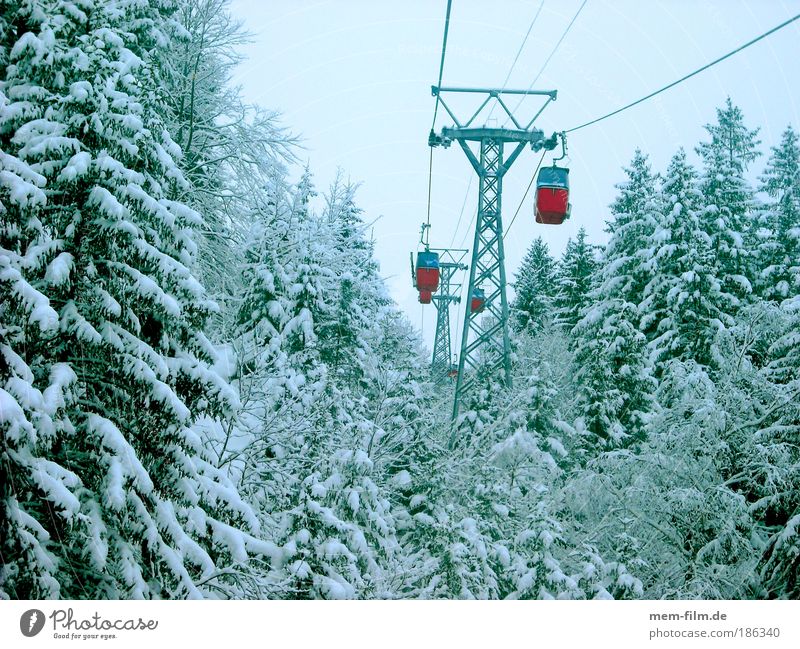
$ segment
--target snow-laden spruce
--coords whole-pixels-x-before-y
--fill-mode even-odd
[[[547,244],[538,236],[530,246],[515,277],[514,285],[515,297],[510,309],[513,317],[512,323],[518,332],[529,328],[538,329],[553,318],[554,299],[557,288],[556,283],[556,264],[549,252]]]
[[[639,306],[643,300],[644,287],[649,278],[648,263],[653,249],[648,248],[659,217],[659,208],[656,178],[652,173],[646,157],[637,149],[630,167],[626,170],[627,180],[618,186],[620,194],[611,206],[612,218],[606,226],[611,236],[602,253],[589,303],[580,313],[581,317],[573,330],[576,337],[576,378],[580,387],[579,396],[587,429],[596,436],[599,446],[612,447],[626,446],[643,438],[646,415],[652,408],[651,395],[654,388],[645,350],[646,337],[639,327]]]
[[[2,242],[0,265],[2,276],[3,464],[12,480],[5,481],[2,591],[10,597],[145,598],[259,595],[241,587],[251,559],[280,561],[281,551],[261,538],[258,520],[227,477],[211,464],[190,424],[201,414],[219,415],[237,408],[237,394],[209,367],[215,355],[202,326],[215,307],[191,272],[196,258],[195,231],[203,227],[202,217],[177,199],[192,188],[174,163],[181,153],[164,127],[158,90],[161,79],[154,58],[168,41],[170,2],[153,7],[137,2],[32,2],[2,9],[8,64],[2,83]]]
[[[758,241],[756,279],[759,291],[765,299],[780,301],[800,294],[800,138],[791,126],[784,131],[780,143],[774,147],[761,180],[761,188],[769,198],[766,206],[759,216],[756,236]]]
[[[717,123],[704,126],[711,138],[709,142],[702,142],[696,149],[703,161],[703,171],[700,187],[705,202],[699,222],[710,239],[711,249],[715,251],[715,273],[722,282],[721,290],[732,298],[736,308],[750,299],[755,275],[755,199],[745,175],[750,165],[759,155],[758,129],[751,130],[745,125],[742,111],[728,97],[724,108],[717,110]]]
[[[717,333],[732,324],[732,314],[738,303],[736,297],[724,291],[724,281],[718,276],[712,239],[702,226],[702,196],[698,187],[697,173],[687,160],[682,150],[672,158],[662,185],[662,212],[647,244],[653,251],[646,268],[650,279],[644,289],[644,300],[639,306],[642,327],[648,334],[651,360],[660,366],[672,358],[691,359],[709,367],[720,360],[716,342]]]
[[[589,293],[593,289],[596,278],[597,260],[595,255],[597,247],[587,241],[586,229],[581,227],[574,241],[570,239],[558,264],[556,274],[556,280],[557,290],[554,305],[556,322],[567,331],[571,330],[581,317],[581,312],[589,303]]]
[[[762,170],[757,200],[750,184],[759,144],[732,100],[720,109],[699,152],[699,173],[680,151],[661,176],[637,150],[610,209],[607,246],[594,246],[581,231],[555,267],[541,239],[533,243],[516,279],[513,386],[480,367],[476,389],[456,422],[451,422],[452,388],[429,381],[429,357],[412,326],[391,302],[355,191],[344,173],[318,198],[310,169],[295,168],[296,149],[272,112],[247,105],[229,80],[246,37],[222,0],[31,2],[0,7],[0,397],[3,597],[562,598],[797,598],[800,539],[800,290],[797,267],[800,161],[796,132],[789,127]]]

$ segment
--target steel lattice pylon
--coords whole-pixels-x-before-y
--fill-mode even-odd
[[[447,147],[454,141],[458,142],[479,178],[477,215],[468,283],[465,302],[465,312],[452,417],[457,418],[459,408],[476,384],[478,368],[497,373],[507,385],[511,385],[511,366],[501,208],[503,177],[527,144],[534,150],[554,149],[557,143],[556,135],[546,139],[541,130],[531,127],[548,103],[556,98],[556,91],[443,88],[433,86],[432,91],[455,123],[455,127],[443,128],[440,135],[430,132],[429,145]],[[502,94],[532,95],[547,96],[547,100],[528,124],[521,125],[503,101]],[[442,98],[443,92],[484,94],[485,98],[469,120],[462,125]],[[492,99],[497,101],[515,128],[471,127],[473,122]],[[471,297],[475,288],[482,288],[486,295],[484,313],[472,313]],[[508,158],[504,158],[504,143],[517,144]],[[476,154],[469,142],[477,143],[479,150]]]
[[[466,254],[466,250],[444,249],[440,250],[432,250],[440,253],[440,258],[449,257],[449,261],[440,261],[440,285],[438,291],[431,297],[437,312],[437,319],[432,362],[432,376],[438,384],[447,379],[450,371],[452,354],[450,322],[450,306],[461,302],[458,294],[461,284],[453,281],[456,272],[466,270],[467,266],[460,262]]]
[[[510,385],[510,346],[507,325],[508,317],[501,208],[503,141],[484,139],[480,141],[480,165],[476,170],[479,175],[478,207],[467,296],[471,297],[474,287],[481,287],[486,293],[485,313],[473,314],[468,304],[465,314],[454,411],[456,417],[460,396],[469,393],[477,378],[478,364],[490,372],[501,370],[506,384]]]

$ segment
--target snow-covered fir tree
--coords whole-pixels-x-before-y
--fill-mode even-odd
[[[589,303],[589,293],[593,289],[596,278],[597,261],[595,256],[596,246],[588,242],[585,229],[581,226],[575,240],[569,239],[563,255],[558,264],[556,275],[557,292],[555,298],[555,304],[556,322],[568,331],[572,329],[581,317],[581,312]]]
[[[755,169],[760,142],[729,99],[699,146],[699,174],[680,151],[661,174],[637,149],[608,211],[606,246],[593,245],[582,228],[556,264],[541,237],[532,242],[515,281],[513,382],[507,386],[485,365],[456,422],[451,421],[452,391],[429,380],[429,358],[418,333],[392,301],[375,254],[368,214],[344,171],[318,196],[311,169],[299,167],[295,139],[271,110],[247,104],[231,79],[248,36],[231,14],[228,0],[30,0],[0,6],[0,588],[4,598],[797,598],[800,594],[800,265],[800,144],[789,126],[762,169]],[[760,204],[748,182],[759,177]]]
[[[4,32],[10,60],[1,86],[3,174],[11,173],[3,191],[2,292],[3,385],[4,441],[3,462],[15,480],[4,501],[2,592],[14,597],[170,597],[239,596],[247,594],[228,577],[247,570],[250,557],[281,556],[275,545],[258,539],[259,523],[227,479],[210,462],[190,425],[201,414],[220,415],[237,407],[238,397],[209,366],[216,356],[201,327],[214,308],[190,270],[197,252],[192,233],[203,225],[200,215],[172,197],[191,188],[174,162],[181,154],[164,127],[157,90],[160,80],[153,53],[169,39],[164,28],[174,7],[167,2],[155,7],[136,2],[34,3],[4,8],[4,24],[17,26]]]
[[[645,265],[650,256],[649,241],[656,227],[660,212],[658,176],[652,172],[648,157],[637,148],[629,167],[624,170],[627,178],[624,182],[617,185],[618,194],[610,207],[611,216],[606,229],[610,236],[603,250],[602,261],[603,268],[599,273],[599,280],[602,284],[602,295],[609,299],[619,299],[637,306],[642,302],[644,286],[649,279]]]
[[[514,284],[515,298],[511,305],[511,311],[515,328],[520,331],[530,327],[535,329],[541,327],[544,321],[553,317],[553,305],[556,288],[556,269],[555,260],[551,257],[547,245],[541,237],[537,237],[530,246],[516,275]]]
[[[791,126],[784,131],[780,144],[774,147],[766,168],[761,178],[761,189],[769,198],[769,203],[760,215],[758,236],[759,244],[757,253],[758,265],[757,285],[759,294],[767,299],[780,301],[800,294],[800,139]]]
[[[649,245],[658,220],[658,197],[655,178],[650,169],[646,156],[637,150],[629,168],[625,170],[628,180],[618,186],[619,194],[611,206],[612,218],[606,227],[612,236],[603,250],[596,274],[595,287],[590,294],[590,302],[581,313],[582,318],[573,329],[576,339],[576,372],[586,427],[602,448],[629,444],[643,437],[645,415],[651,408],[650,395],[654,388],[645,353],[646,338],[639,328],[639,309],[648,275]]]
[[[703,172],[700,187],[705,203],[701,217],[701,226],[707,234],[716,257],[716,274],[722,282],[722,290],[736,299],[736,307],[750,299],[753,281],[756,273],[754,252],[755,244],[754,201],[753,192],[745,177],[750,164],[761,154],[758,150],[758,129],[751,130],[745,125],[743,113],[728,96],[724,108],[717,109],[717,123],[705,125],[711,141],[701,143],[696,149],[703,161]]]
[[[718,269],[711,238],[702,226],[702,196],[699,191],[696,171],[687,161],[685,153],[681,150],[671,160],[663,182],[663,213],[651,238],[653,254],[647,266],[650,278],[644,290],[644,299],[640,306],[642,328],[648,335],[652,359],[660,364],[672,358],[691,359],[705,366],[714,366],[719,359],[715,339],[720,330],[732,324],[732,313],[738,304],[735,297],[724,291],[722,280],[716,274]]]

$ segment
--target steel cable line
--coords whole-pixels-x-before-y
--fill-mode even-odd
[[[442,81],[450,19],[452,0],[448,0],[447,5],[440,63],[438,79],[438,87],[440,87]],[[427,216],[426,245],[429,245],[432,184],[432,171],[433,147],[430,147],[428,188],[427,207]],[[440,100],[438,93],[435,102],[434,112],[431,129],[431,133],[434,131]]]
[[[509,80],[514,68],[516,65],[533,28],[542,10],[544,4],[544,0],[542,0],[518,49],[501,88],[501,92],[506,88]],[[491,107],[486,119],[488,121],[491,117],[498,103],[494,102]]]
[[[539,161],[532,175],[531,179],[517,208],[511,221],[505,230],[503,236],[503,241],[513,225],[522,206],[530,190],[543,161],[546,151],[543,151]]]
[[[543,8],[545,0],[541,0],[539,6],[530,23],[526,33],[518,49],[503,83],[501,90],[505,89],[527,41],[532,31]],[[473,178],[471,175],[470,179],[454,233],[450,244],[452,248],[462,219],[465,206],[467,201]],[[486,119],[490,119],[497,104],[495,101],[492,105]],[[469,231],[469,226],[467,232],[460,245],[463,246]],[[470,227],[476,216],[477,215],[473,215]]]
[[[441,87],[446,50],[451,10],[452,0],[448,0],[446,12],[445,22],[439,72],[438,79],[438,83],[437,87]],[[431,129],[433,130],[438,112],[438,108],[440,101],[438,94],[437,93],[435,104],[433,120]]]
[[[575,127],[566,130],[565,133],[570,133],[594,124],[620,113],[661,93],[679,84],[721,62],[772,34],[787,26],[800,18],[800,13],[753,39],[711,62],[675,81],[641,98],[607,114]]]
[[[527,91],[530,91],[538,80],[557,51],[564,40],[587,3],[589,0],[583,0],[583,1],[547,58],[529,86]],[[514,108],[511,112],[516,112],[524,100],[526,96],[522,95]],[[507,118],[503,126],[505,127],[509,120],[509,118]]]
[[[477,216],[477,207],[468,225],[465,233],[459,246],[461,249],[465,245],[471,229],[472,225],[475,221]]]
[[[502,86],[502,89],[505,89],[515,66],[534,26],[542,10],[544,4],[544,0],[542,0],[531,22],[523,40],[519,47],[511,66]]]
[[[464,212],[467,201],[474,176],[471,174],[467,189],[465,195],[459,215],[455,229],[454,229],[452,238],[450,243],[450,247],[452,248],[456,238]]]

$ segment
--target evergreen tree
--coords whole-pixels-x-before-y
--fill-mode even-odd
[[[629,445],[643,439],[647,414],[653,406],[652,395],[655,385],[647,363],[646,338],[636,327],[637,311],[632,303],[617,299],[602,301],[596,305],[589,307],[584,317],[573,330],[578,339],[576,355],[576,380],[579,387],[579,402],[587,431],[594,436],[591,445],[595,448],[611,448]]]
[[[163,28],[172,11],[171,3],[97,2],[90,5],[34,0],[23,5],[3,7],[3,24],[19,28],[2,33],[9,60],[1,86],[3,109],[0,119],[3,174],[12,173],[3,190],[2,317],[4,404],[15,420],[4,424],[3,467],[14,481],[4,494],[3,591],[13,597],[188,597],[244,595],[234,580],[255,553],[281,557],[277,548],[256,538],[258,522],[227,479],[211,465],[190,425],[200,415],[219,416],[237,407],[236,393],[209,367],[215,355],[201,328],[215,308],[189,270],[196,258],[193,230],[202,228],[201,216],[171,197],[191,188],[173,161],[181,154],[163,126],[155,52],[170,39]]]
[[[287,268],[294,237],[295,224],[288,200],[288,189],[277,172],[260,196],[260,202],[255,207],[256,216],[253,230],[249,237],[250,243],[244,253],[245,264],[242,271],[245,287],[239,310],[239,325],[242,332],[264,331],[254,340],[256,348],[267,347],[271,339],[281,336],[289,308],[288,290],[294,279]],[[282,340],[277,339],[274,344],[280,346]]]
[[[363,211],[354,203],[357,186],[345,182],[338,175],[326,198],[326,206],[323,217],[333,232],[332,246],[329,251],[330,265],[334,275],[334,283],[330,288],[332,295],[332,307],[325,320],[320,323],[320,354],[332,372],[343,380],[352,383],[358,380],[362,371],[360,361],[367,356],[368,346],[363,335],[374,326],[377,317],[391,302],[385,286],[378,273],[378,266],[373,255],[373,243],[365,238],[365,227],[360,215]]]
[[[652,173],[647,156],[637,149],[628,169],[624,169],[628,179],[617,186],[619,193],[610,207],[612,218],[607,224],[606,230],[611,236],[603,252],[601,269],[599,273],[602,294],[605,299],[618,299],[637,306],[642,302],[644,287],[649,279],[645,266],[650,258],[648,244],[656,226],[660,211],[658,187],[658,177]]]
[[[758,281],[759,294],[767,299],[780,301],[800,294],[800,139],[790,125],[783,134],[780,144],[772,149],[772,154],[761,179],[761,189],[770,197],[770,202],[760,217],[760,245],[758,251],[759,268]]]
[[[514,286],[516,294],[515,298],[511,305],[511,310],[514,316],[512,321],[516,330],[521,331],[529,327],[536,329],[542,325],[543,321],[552,317],[553,305],[555,290],[555,263],[549,252],[548,247],[541,237],[537,237],[529,248],[517,274]]]
[[[638,329],[638,306],[641,302],[647,278],[648,248],[658,220],[656,182],[645,156],[637,149],[626,173],[629,180],[617,186],[620,192],[611,207],[613,218],[607,225],[612,237],[603,251],[597,272],[597,284],[590,294],[590,302],[581,313],[582,317],[574,329],[577,341],[576,376],[580,389],[580,402],[587,430],[594,436],[591,446],[612,447],[629,444],[643,438],[645,415],[651,407],[650,396],[654,387],[647,367],[645,350],[646,338]]]
[[[705,208],[701,215],[701,226],[710,239],[710,244],[716,255],[715,272],[722,282],[722,291],[734,297],[737,308],[749,299],[755,274],[753,251],[755,247],[755,229],[753,221],[754,202],[753,193],[745,177],[748,167],[760,154],[757,148],[760,142],[757,138],[758,130],[749,130],[744,123],[742,111],[728,97],[724,108],[717,110],[717,123],[704,126],[712,139],[697,146],[697,152],[703,160],[703,175],[700,189],[705,200]]]
[[[685,153],[681,150],[671,160],[663,185],[663,214],[652,237],[651,245],[654,253],[648,268],[651,278],[644,290],[645,299],[639,307],[642,314],[641,326],[648,335],[652,358],[661,364],[671,358],[692,359],[705,366],[714,366],[720,359],[715,339],[719,331],[733,323],[731,314],[736,304],[736,298],[723,291],[721,280],[717,278],[712,239],[702,228],[701,220],[702,198],[698,189],[696,171],[687,163]]]
[[[567,246],[558,266],[556,279],[558,290],[555,298],[556,316],[556,322],[568,331],[576,325],[581,316],[582,310],[588,305],[590,300],[589,295],[596,279],[597,262],[595,256],[595,246],[586,241],[586,232],[584,228],[580,228],[576,239],[568,241]]]
[[[326,248],[331,241],[330,228],[309,212],[308,201],[313,192],[310,173],[305,173],[296,187],[291,188],[279,174],[254,197],[254,227],[241,269],[245,288],[240,302],[238,336],[234,344],[238,365],[236,386],[242,396],[243,406],[236,419],[231,421],[225,431],[217,431],[208,441],[223,462],[233,462],[241,469],[237,476],[242,489],[260,510],[269,511],[290,506],[290,496],[310,470],[311,460],[306,457],[314,436],[310,412],[327,387],[327,370],[321,360],[317,345],[319,324],[329,309],[326,288],[333,276]],[[275,471],[275,459],[282,460],[281,470]],[[236,438],[240,441],[231,448],[231,438]],[[224,460],[221,448],[229,454]]]

